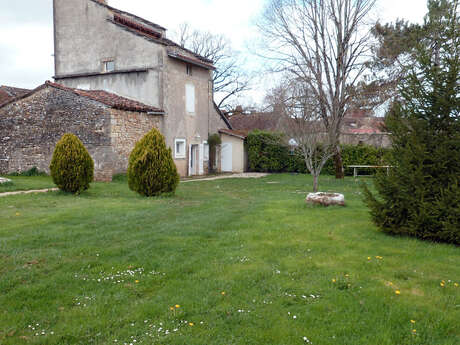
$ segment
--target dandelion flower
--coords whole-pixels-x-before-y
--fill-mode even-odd
[[[441,287],[444,287],[445,285],[444,281],[443,283],[442,281],[440,284]]]
[[[174,307],[170,307],[170,310],[173,311],[174,309]]]
[[[396,295],[400,295],[401,294],[400,290],[396,290],[395,293]]]
[[[413,329],[412,332],[413,333],[415,334],[416,333],[416,329]]]
[[[176,304],[175,307],[176,308],[180,308],[180,305]]]
[[[189,326],[194,326],[194,324],[195,323],[191,322],[190,321]]]
[[[371,260],[371,257],[366,258],[369,260]]]
[[[139,282],[139,280],[135,280],[135,283],[138,284]]]
[[[336,281],[336,279],[332,279],[332,282],[335,283]]]
[[[457,287],[460,285],[458,283],[454,283],[454,286]]]
[[[410,320],[411,323],[414,324],[417,322],[414,320]]]
[[[226,294],[224,290],[223,292],[222,290],[221,295],[225,295]]]

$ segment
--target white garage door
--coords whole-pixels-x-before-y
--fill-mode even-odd
[[[222,143],[221,148],[221,157],[222,171],[225,172],[232,172],[232,143]]]

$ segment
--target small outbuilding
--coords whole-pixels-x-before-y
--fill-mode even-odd
[[[240,131],[227,129],[220,129],[219,131],[222,143],[221,144],[221,149],[220,153],[221,159],[221,172],[228,172],[241,173],[247,170],[247,154],[245,149],[244,144],[246,138],[246,134]]]

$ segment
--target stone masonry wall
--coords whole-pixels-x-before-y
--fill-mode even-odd
[[[129,158],[130,154],[136,143],[138,141],[153,128],[161,129],[161,122],[163,118],[161,116],[153,115],[149,115],[145,113],[120,111],[121,110],[111,109],[111,130],[110,135],[114,153],[115,154],[114,167],[114,173],[125,173],[127,170]]]
[[[100,103],[76,95],[71,92],[61,90],[50,87],[45,88],[24,99],[0,108],[0,173],[24,171],[36,166],[40,170],[49,172],[49,166],[55,145],[64,133],[72,133],[78,136],[90,153],[95,163],[95,179],[100,180],[111,180],[115,157],[111,146],[110,125],[110,109]]]

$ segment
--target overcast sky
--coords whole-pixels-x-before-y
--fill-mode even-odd
[[[28,88],[33,88],[52,78],[54,70],[53,61],[53,43],[52,0],[0,0],[0,85],[5,85]],[[113,0],[109,0],[109,5],[138,15],[165,27],[172,31],[180,24],[184,22],[190,23],[192,27],[210,31],[228,36],[236,49],[244,53],[247,51],[246,47],[256,38],[257,32],[254,23],[264,6],[265,0]],[[378,0],[378,6],[375,12],[382,22],[394,21],[398,17],[414,22],[421,22],[426,11],[426,0]],[[61,1],[86,1],[84,0],[57,0]]]

